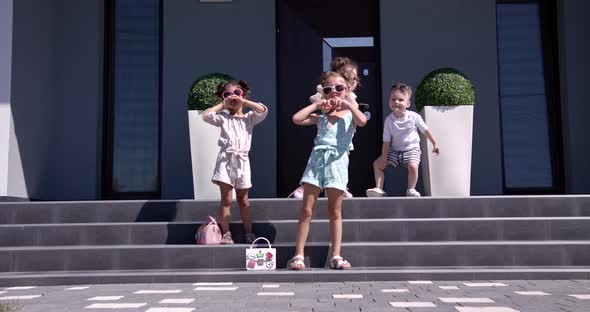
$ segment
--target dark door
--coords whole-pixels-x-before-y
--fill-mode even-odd
[[[378,48],[377,44],[378,32],[378,12],[377,1],[331,0],[321,2],[305,0],[276,1],[278,20],[278,100],[277,111],[278,163],[277,192],[279,197],[285,197],[298,186],[312,148],[317,129],[311,126],[295,126],[291,120],[292,114],[309,104],[309,97],[314,93],[321,73],[332,57],[346,56],[357,62],[362,85],[355,91],[358,97],[357,101],[369,105],[362,108],[371,117],[366,127],[358,129],[353,140],[356,149],[350,153],[349,180],[350,191],[356,196],[363,196],[366,188],[373,186],[372,162],[378,155],[381,143],[380,130],[381,124],[380,81]],[[353,22],[338,16],[349,16],[354,12]]]

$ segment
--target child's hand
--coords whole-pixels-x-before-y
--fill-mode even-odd
[[[239,106],[244,102],[242,97],[234,95],[232,95],[224,99],[223,104],[224,108],[226,109],[230,109],[235,108]]]
[[[335,104],[331,101],[333,100],[325,100],[325,99],[321,101],[321,109],[322,113],[327,113],[331,111],[335,108]]]
[[[432,152],[436,155],[439,155],[439,148],[437,144],[434,144]]]
[[[350,102],[344,99],[339,99],[339,106],[341,110],[350,109],[352,105]]]

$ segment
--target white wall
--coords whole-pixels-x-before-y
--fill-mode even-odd
[[[393,0],[380,0],[381,57],[384,119],[390,111],[387,105],[388,94],[391,84],[398,81],[410,84],[415,90],[424,75],[437,68],[444,67],[454,67],[464,72],[473,82],[476,93],[476,101],[474,109],[474,118],[471,195],[502,194],[502,170],[498,87],[495,0],[415,0],[411,1]],[[405,174],[395,173],[395,179],[389,178],[385,181],[391,185],[387,189],[405,190],[406,184]],[[441,146],[441,154],[446,148]],[[415,111],[415,105],[410,108]]]
[[[163,36],[164,41],[163,54],[163,85],[161,167],[163,198],[193,198],[187,114],[187,93],[193,81],[201,75],[212,72],[222,72],[227,73],[238,79],[248,80],[253,89],[252,98],[269,106],[269,114],[266,120],[255,128],[250,156],[252,169],[253,188],[250,193],[251,197],[274,197],[276,193],[276,119],[275,100],[276,96],[275,33],[275,9],[273,0],[235,0],[230,3],[203,3],[193,0],[164,1]],[[206,176],[213,172],[205,172]]]
[[[13,11],[12,4],[12,0],[0,1],[0,196],[8,196],[7,190],[8,184],[9,134],[11,125],[10,92],[11,65],[12,63],[12,17]]]
[[[564,134],[564,151],[566,192],[572,194],[590,193],[590,181],[588,177],[590,170],[590,138],[588,140],[590,108],[588,96],[588,74],[590,70],[589,56],[590,52],[590,22],[588,18],[590,11],[590,2],[585,0],[559,0],[558,5],[558,33],[560,65],[560,84],[562,111],[562,123]]]

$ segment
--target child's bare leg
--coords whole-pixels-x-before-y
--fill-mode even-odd
[[[409,163],[407,164],[408,174],[408,189],[415,189],[416,185],[417,185],[418,175],[418,169],[419,165],[416,163]]]
[[[248,195],[249,189],[236,189],[236,199],[240,208],[240,215],[244,228],[245,234],[252,233],[252,228],[251,211],[249,206]]]
[[[328,198],[328,212],[329,220],[330,236],[332,247],[332,257],[336,256],[340,256],[341,252],[342,230],[342,216],[341,212],[342,204],[342,190],[337,189],[333,188],[327,188],[326,190]]]
[[[374,161],[373,165],[375,182],[375,186],[380,189],[383,189],[384,179],[384,168],[383,168],[378,164],[378,160],[380,159],[378,159]]]
[[[300,215],[299,221],[297,226],[296,243],[296,255],[304,255],[304,245],[308,235],[310,224],[315,207],[315,203],[320,193],[320,188],[316,186],[312,185],[308,183],[304,183],[304,194],[302,200],[303,202]],[[342,191],[340,191],[340,195],[342,195]]]
[[[224,234],[229,231],[229,225],[231,217],[230,210],[232,199],[232,193],[233,187],[228,184],[219,182],[218,184],[220,189],[221,197],[221,202],[219,214],[220,222],[223,235]]]

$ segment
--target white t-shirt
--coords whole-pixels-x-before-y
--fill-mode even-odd
[[[428,128],[421,116],[415,112],[411,111],[406,111],[405,117],[398,118],[392,113],[389,114],[384,123],[383,138],[383,142],[390,142],[390,147],[397,151],[406,151],[420,146],[420,138],[417,129],[424,133]]]

